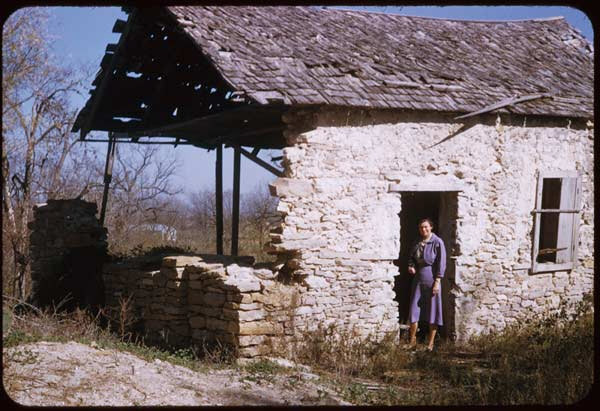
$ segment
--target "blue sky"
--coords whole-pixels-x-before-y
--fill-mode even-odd
[[[67,64],[89,64],[97,68],[105,50],[106,44],[118,42],[118,34],[112,33],[112,26],[117,18],[126,19],[127,15],[117,7],[48,7],[52,20],[51,28],[55,37],[54,51],[58,58]],[[374,7],[343,7],[375,12],[394,13],[415,16],[476,20],[514,20],[563,16],[593,44],[593,29],[590,21],[585,14],[577,9],[568,7],[514,6],[446,6]],[[182,166],[175,182],[182,184],[188,192],[200,189],[211,189],[214,185],[214,164],[215,154],[202,149],[183,146],[174,147],[164,146],[161,151],[166,155],[178,157]],[[275,178],[272,174],[242,157],[242,169],[241,182],[242,192],[252,191],[258,183],[266,183]],[[232,185],[232,150],[227,148],[224,152],[224,189],[230,189]],[[84,100],[74,101],[79,107],[83,106]],[[261,158],[269,158],[261,153]]]

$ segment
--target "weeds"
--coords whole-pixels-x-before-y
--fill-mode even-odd
[[[593,377],[593,320],[591,299],[587,298],[577,304],[574,308],[564,305],[558,310],[545,317],[531,319],[507,328],[504,332],[486,335],[473,339],[472,345],[485,354],[493,370],[483,383],[483,401],[492,404],[520,404],[525,403],[566,404],[573,403],[585,397],[591,388]]]
[[[166,346],[161,348],[146,345],[142,338],[133,334],[129,329],[135,318],[131,313],[130,299],[123,299],[118,311],[108,316],[102,309],[94,316],[84,310],[77,309],[71,312],[61,311],[55,309],[40,310],[34,307],[17,314],[14,309],[16,304],[4,304],[3,313],[11,318],[10,327],[3,336],[3,348],[8,348],[41,341],[56,342],[62,343],[72,341],[94,346],[103,349],[114,349],[131,353],[147,361],[159,360],[182,366],[194,370],[204,370],[221,366],[232,363],[234,356],[231,350],[218,344],[179,348]],[[108,321],[108,326],[102,326]]]
[[[304,343],[296,353],[297,358],[305,364],[313,365],[333,372],[339,377],[361,376],[365,378],[372,377],[378,377],[389,371],[406,367],[410,360],[410,353],[400,348],[396,341],[396,336],[391,333],[386,335],[381,339],[377,339],[371,336],[365,338],[352,331],[339,330],[333,325],[322,327],[313,332],[304,333],[303,338]]]
[[[302,338],[305,343],[296,353],[297,358],[304,363],[328,374],[331,382],[345,399],[355,404],[404,405],[460,405],[569,404],[583,398],[590,391],[593,378],[593,320],[591,299],[587,298],[575,307],[564,305],[553,313],[510,326],[501,332],[491,333],[474,338],[464,346],[458,347],[449,343],[439,344],[434,353],[404,351],[390,334],[379,341],[373,338],[362,339],[353,334],[330,327],[308,333]],[[380,387],[369,387],[364,383],[357,381],[357,377],[383,382]]]
[[[474,338],[465,345],[456,347],[449,343],[439,344],[433,353],[408,351],[401,348],[396,336],[390,334],[380,338],[362,338],[356,333],[339,330],[331,326],[302,335],[303,344],[295,352],[295,360],[311,367],[320,374],[322,382],[333,387],[347,400],[355,404],[374,405],[462,405],[570,404],[584,397],[590,391],[593,378],[593,309],[589,298],[574,307],[565,306],[545,317],[533,318],[500,331]],[[210,344],[175,349],[150,347],[137,340],[133,341],[122,326],[116,327],[115,333],[99,325],[100,318],[78,309],[70,313],[33,310],[18,314],[8,307],[5,317],[10,317],[9,328],[3,338],[4,348],[37,341],[75,341],[129,352],[147,361],[162,360],[198,371],[232,364],[236,354],[228,345]],[[247,365],[242,369],[249,374],[245,381],[259,383],[273,381],[284,368],[268,360],[260,360]],[[7,361],[36,361],[21,349]],[[125,324],[130,317],[125,308],[125,318],[116,324]]]
[[[246,371],[252,374],[277,374],[283,372],[285,368],[271,361],[264,359],[259,359],[261,360],[251,362],[244,367]]]

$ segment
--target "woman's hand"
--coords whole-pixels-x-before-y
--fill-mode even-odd
[[[433,296],[435,296],[439,293],[440,287],[440,279],[438,278],[436,278],[433,285],[432,292]]]
[[[409,274],[414,275],[416,272],[415,268],[413,266],[409,266],[408,269]]]

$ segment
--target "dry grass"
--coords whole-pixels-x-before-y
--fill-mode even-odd
[[[73,341],[102,348],[110,348],[128,352],[148,361],[157,359],[196,370],[203,370],[227,367],[235,363],[235,353],[225,346],[204,344],[185,348],[165,346],[159,347],[146,345],[143,338],[133,332],[129,326],[137,320],[133,315],[129,298],[123,298],[120,307],[115,311],[101,310],[95,316],[84,310],[78,309],[71,312],[62,311],[58,308],[44,310],[19,302],[20,307],[27,307],[26,310],[15,309],[17,301],[5,298],[3,309],[3,316],[8,327],[3,332],[3,347],[6,348],[39,341],[58,342],[66,342]]]
[[[341,331],[331,327],[308,333],[301,339],[306,343],[295,352],[297,360],[318,370],[332,382],[347,400],[355,404],[374,405],[504,405],[531,404],[571,404],[585,397],[590,392],[593,376],[593,309],[589,298],[575,306],[564,306],[549,315],[535,318],[508,328],[502,332],[484,335],[474,338],[466,345],[456,346],[448,342],[439,344],[434,352],[404,350],[390,334],[379,341],[374,338],[361,339],[350,332]]]
[[[467,405],[562,404],[574,403],[588,394],[593,380],[593,309],[589,298],[575,307],[565,307],[545,317],[534,318],[500,332],[479,336],[460,348],[449,343],[439,343],[434,353],[403,350],[394,335],[387,335],[381,339],[359,338],[357,334],[328,327],[303,335],[304,344],[295,351],[294,360],[311,367],[346,400],[354,404],[373,405]],[[3,338],[4,348],[35,341],[78,342],[130,352],[147,361],[158,359],[199,371],[233,367],[233,353],[223,346],[206,346],[162,350],[144,345],[142,341],[133,341],[122,325],[127,323],[128,317],[117,321],[113,331],[100,325],[100,318],[79,310],[69,313],[52,310],[40,311],[35,309],[22,313],[15,313],[12,306],[5,304],[7,330]],[[278,369],[267,363],[257,363],[247,370],[255,377],[267,381],[269,375],[279,373]],[[24,346],[9,357],[3,352],[4,364],[36,361]],[[18,391],[20,383],[5,375],[3,382]],[[124,299],[121,312],[128,316],[127,303]]]

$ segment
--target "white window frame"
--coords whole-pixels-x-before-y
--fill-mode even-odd
[[[579,231],[581,208],[581,175],[576,171],[542,171],[538,172],[538,177],[536,195],[536,207],[532,212],[534,216],[532,259],[532,264],[530,272],[533,274],[538,273],[572,270],[575,266],[577,259],[577,249],[579,240],[578,235]],[[570,240],[571,256],[570,261],[559,263],[554,263],[550,262],[542,263],[537,262],[539,251],[539,246],[541,222],[541,215],[546,212],[566,214],[574,214],[570,236]],[[543,183],[545,178],[576,178],[574,194],[574,207],[569,208],[549,209],[542,209],[542,201]]]

